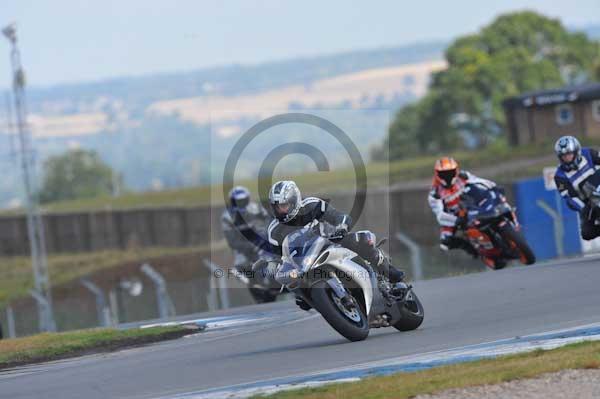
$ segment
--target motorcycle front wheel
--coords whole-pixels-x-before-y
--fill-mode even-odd
[[[516,231],[510,224],[507,224],[502,228],[501,233],[502,237],[510,243],[519,251],[520,259],[521,263],[528,265],[534,264],[536,260],[535,254],[528,244],[523,235],[520,231]]]
[[[354,306],[346,307],[340,300],[326,281],[321,280],[315,283],[311,289],[311,296],[315,308],[334,329],[340,334],[351,341],[360,341],[366,339],[369,333],[369,327],[368,320],[366,316],[359,305],[354,300]]]

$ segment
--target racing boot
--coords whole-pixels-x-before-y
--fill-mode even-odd
[[[378,261],[376,267],[377,271],[383,275],[387,276],[389,280],[392,284],[403,281],[405,274],[404,272],[394,267],[391,263],[389,257],[384,254],[381,250],[378,250]]]
[[[402,296],[405,294],[407,286],[403,281],[406,274],[392,265],[388,256],[387,256],[380,250],[378,250],[379,255],[379,259],[376,268],[378,272],[388,277],[388,279],[392,286],[390,292],[391,295],[398,296]]]

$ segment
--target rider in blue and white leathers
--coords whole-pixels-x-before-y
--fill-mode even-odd
[[[590,148],[581,148],[579,141],[574,136],[563,136],[555,143],[555,151],[560,163],[556,171],[554,179],[558,190],[565,200],[568,207],[573,210],[579,212],[580,218],[581,237],[585,240],[592,240],[600,235],[600,226],[596,225],[591,210],[589,202],[583,194],[582,189],[584,184],[600,167],[600,155],[598,151]]]

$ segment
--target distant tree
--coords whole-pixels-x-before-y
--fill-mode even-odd
[[[390,127],[388,142],[391,158],[400,158],[411,154],[414,150],[408,143],[416,142],[420,152],[436,152],[442,149],[448,151],[465,145],[465,133],[481,147],[506,126],[501,102],[507,97],[517,95],[528,91],[558,87],[569,84],[578,84],[600,78],[600,42],[589,39],[584,33],[567,31],[559,20],[548,18],[535,12],[525,11],[502,15],[478,33],[458,38],[446,49],[445,56],[449,67],[433,76],[427,96],[399,111]]]
[[[386,159],[392,156],[397,159],[420,153],[423,150],[417,137],[419,129],[418,119],[419,107],[419,103],[414,103],[405,106],[398,112],[389,129],[393,134],[389,134],[384,143],[381,150],[373,150],[372,157],[376,159]]]
[[[43,185],[40,195],[40,201],[44,203],[74,199],[94,197],[113,193],[115,183],[120,181],[120,177],[115,178],[115,173],[108,165],[103,162],[95,151],[82,150],[78,149],[48,159],[44,164],[45,171]]]

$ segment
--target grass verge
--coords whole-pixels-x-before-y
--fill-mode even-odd
[[[223,200],[222,185],[214,185],[156,192],[129,193],[118,197],[103,197],[66,201],[48,204],[43,207],[44,212],[51,213],[93,211],[99,210],[183,206],[181,207],[207,205],[211,203],[222,204]],[[453,156],[467,169],[491,166],[495,164],[552,155],[553,151],[553,143],[549,141],[542,143],[517,147],[509,147],[504,140],[499,140],[478,151],[453,151],[443,155]],[[393,161],[389,162],[373,162],[366,165],[369,186],[380,186],[431,177],[433,172],[433,164],[440,154]],[[352,167],[325,173],[313,172],[293,177],[306,193],[323,193],[323,188],[327,187],[327,192],[349,189],[353,189],[355,182],[355,175]],[[504,171],[498,176],[490,175],[485,177],[509,179],[541,175],[541,168],[537,167],[526,171],[518,168],[508,174]],[[257,181],[253,180],[237,182],[247,186],[254,194],[257,190]],[[586,139],[586,145],[600,145],[599,140]],[[22,210],[2,211],[4,215],[19,214]]]
[[[61,359],[95,353],[108,352],[181,337],[198,331],[178,326],[158,327],[143,329],[120,330],[112,329],[95,329],[57,333],[45,333],[32,336],[12,339],[0,340],[0,369],[41,362]]]
[[[204,247],[158,248],[144,248],[124,250],[109,250],[86,253],[64,254],[56,254],[48,256],[48,264],[51,282],[55,286],[80,278],[95,272],[112,268],[132,261],[148,262],[159,257],[206,253],[211,249]],[[31,260],[30,256],[0,257],[0,307],[14,299],[26,296],[33,287],[33,282]]]
[[[283,392],[268,396],[271,399],[330,399],[351,398],[374,399],[395,399],[410,398],[420,394],[429,394],[449,389],[494,384],[518,379],[531,378],[547,373],[568,369],[592,369],[600,368],[600,341],[577,343],[549,351],[539,350],[523,354],[505,356],[497,358],[439,367],[412,373],[400,373],[382,377],[371,377],[355,383],[333,384],[321,387]]]

